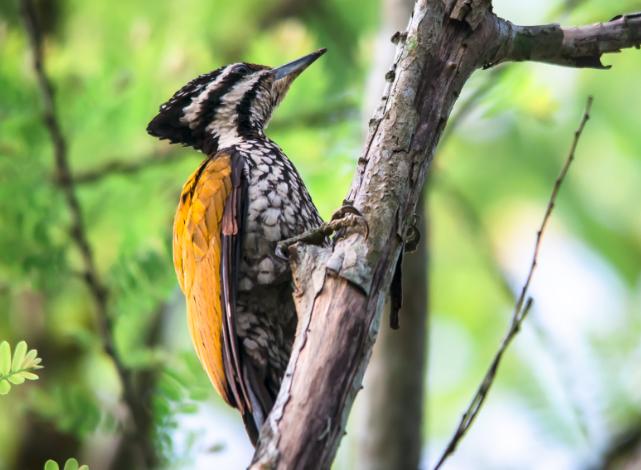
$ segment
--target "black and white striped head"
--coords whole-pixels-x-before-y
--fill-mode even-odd
[[[228,65],[193,79],[174,94],[172,98],[161,106],[159,112],[148,125],[147,132],[153,136],[196,148],[209,155],[221,148],[232,146],[244,139],[263,135],[263,129],[269,120],[274,109],[284,97],[290,85],[299,74],[326,51],[321,49],[278,68],[245,63],[239,63]]]

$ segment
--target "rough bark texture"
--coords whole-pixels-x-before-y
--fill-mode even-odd
[[[466,22],[449,20],[445,4],[438,2],[418,1],[406,36],[401,44],[393,72],[386,75],[393,80],[385,95],[382,105],[370,125],[370,134],[348,197],[370,224],[369,237],[354,233],[338,241],[331,250],[297,245],[295,273],[305,278],[320,279],[320,287],[306,288],[304,299],[298,303],[301,327],[297,336],[290,365],[274,411],[263,430],[253,465],[280,468],[328,468],[332,462],[348,413],[361,381],[378,328],[380,314],[407,228],[405,223],[411,220],[420,194],[427,165],[443,129],[454,102],[467,78],[477,66],[489,28],[478,28],[475,33],[480,38],[462,47],[474,32]],[[325,252],[308,256],[309,250]]]
[[[358,450],[355,468],[366,470],[389,470],[418,468],[423,444],[422,434],[427,333],[427,224],[424,217],[425,190],[418,203],[416,225],[423,237],[416,251],[403,255],[402,278],[403,303],[400,315],[400,329],[391,329],[385,317],[389,313],[386,309],[379,334],[364,379],[364,388],[356,405]],[[383,23],[377,42],[373,70],[368,85],[366,102],[372,104],[366,115],[371,115],[375,109],[385,85],[384,77],[394,58],[394,45],[389,40],[396,31],[404,31],[410,18],[414,0],[384,0],[383,5]]]
[[[605,53],[619,52],[624,48],[634,47],[639,48],[641,43],[641,12],[616,16],[609,22],[574,28],[564,28],[555,24],[536,26],[517,26],[505,20],[499,20],[499,24],[503,43],[502,57],[499,61],[507,60],[516,61],[534,61],[574,67],[608,68],[601,63],[601,55]]]
[[[418,0],[407,33],[396,35],[399,44],[394,69],[385,75],[391,82],[383,97],[381,107],[370,123],[370,132],[347,199],[363,214],[370,227],[369,236],[349,231],[329,249],[297,244],[290,249],[297,292],[295,296],[299,318],[299,326],[290,361],[276,404],[263,428],[252,464],[252,468],[329,468],[343,433],[346,420],[357,392],[375,340],[381,313],[407,230],[421,192],[427,168],[455,101],[472,72],[483,65],[523,58],[522,50],[513,39],[514,26],[492,14],[490,0]],[[621,23],[631,30],[619,43],[619,47],[632,46],[640,27],[634,17]],[[534,34],[533,43],[545,42],[546,35]],[[603,25],[606,30],[620,26],[615,21]],[[610,37],[600,29],[598,43]],[[529,56],[540,61],[545,56],[538,54]],[[577,44],[581,58],[586,52]],[[533,44],[529,50],[539,50]]]

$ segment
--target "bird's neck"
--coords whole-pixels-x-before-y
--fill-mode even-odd
[[[240,133],[235,125],[220,125],[210,129],[207,135],[203,140],[202,151],[209,155],[213,155],[221,149],[234,147],[249,141],[264,140],[270,140],[266,137],[262,128],[250,129],[245,129]]]

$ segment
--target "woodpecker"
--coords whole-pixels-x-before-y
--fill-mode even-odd
[[[274,110],[284,97],[295,78],[326,51],[322,49],[277,68],[247,63],[235,63],[199,76],[185,85],[160,107],[159,112],[148,125],[147,132],[155,137],[195,148],[205,154],[205,158],[183,186],[173,226],[173,261],[179,284],[186,298],[188,326],[197,355],[214,387],[226,402],[239,410],[252,443],[256,443],[259,430],[273,406],[288,362],[296,329],[297,318],[292,296],[291,272],[287,261],[275,253],[277,243],[318,227],[323,222],[296,168],[279,147],[265,135],[264,130]]]

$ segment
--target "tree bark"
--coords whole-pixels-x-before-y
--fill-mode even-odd
[[[395,65],[386,75],[390,82],[375,117],[370,122],[370,132],[347,198],[369,223],[369,234],[348,230],[330,248],[296,244],[290,248],[299,324],[291,358],[275,405],[263,428],[252,464],[252,468],[329,468],[343,433],[346,420],[361,382],[378,330],[380,316],[398,259],[420,195],[428,166],[453,106],[463,86],[475,69],[507,60],[521,60],[527,47],[531,52],[553,45],[544,29],[531,35],[526,46],[514,40],[515,27],[492,13],[490,0],[418,0],[407,33],[396,35],[399,45]],[[641,27],[634,14],[582,32],[596,31],[597,39],[572,45],[561,38],[563,57],[570,65],[595,66],[602,52],[610,51],[615,43],[620,47],[636,46]],[[551,51],[547,54],[529,55],[534,60],[548,59],[559,52]],[[610,31],[625,31],[615,42]],[[581,45],[588,42],[599,46],[588,50]],[[567,61],[575,52],[580,61]]]
[[[423,237],[416,251],[403,255],[402,280],[403,303],[400,315],[400,329],[392,329],[384,322],[373,350],[372,356],[364,378],[364,386],[360,399],[355,405],[358,409],[357,429],[358,449],[356,467],[365,470],[418,469],[422,451],[423,404],[427,338],[428,268],[427,225],[423,203],[427,194],[425,189],[418,203],[416,227]],[[372,76],[369,80],[366,101],[370,108],[367,114],[372,114],[385,86],[384,74],[392,66],[394,47],[389,38],[397,31],[404,31],[410,17],[414,0],[384,0],[383,5],[383,23],[377,41]],[[386,307],[384,316],[390,312]]]

